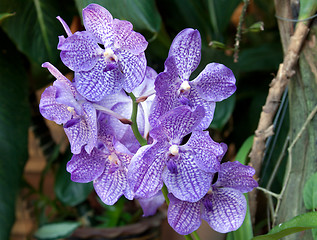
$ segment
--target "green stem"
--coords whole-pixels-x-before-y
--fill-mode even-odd
[[[132,92],[127,94],[131,97],[133,103],[133,107],[131,117],[132,124],[131,125],[132,130],[134,134],[134,135],[142,147],[143,146],[147,145],[147,140],[143,138],[143,137],[140,133],[138,129],[137,123],[137,119],[138,103],[136,102],[136,98]]]
[[[191,233],[193,234],[193,235],[196,240],[200,240],[200,238],[196,231],[195,231]]]

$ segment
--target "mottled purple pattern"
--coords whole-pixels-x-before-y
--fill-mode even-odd
[[[148,44],[146,40],[143,36],[132,29],[132,24],[126,21],[113,19],[110,13],[104,8],[96,4],[89,4],[83,11],[83,20],[86,30],[82,32],[77,32],[73,34],[69,33],[68,27],[64,21],[61,22],[67,32],[68,38],[61,36],[59,38],[58,50],[61,50],[61,59],[65,65],[75,72],[76,78],[76,87],[79,93],[91,101],[99,101],[107,95],[115,93],[119,91],[123,88],[125,91],[130,92],[135,88],[140,85],[144,78],[146,67],[146,60],[144,52]],[[100,48],[99,44],[104,46]]]
[[[158,192],[158,193],[151,197],[147,198],[140,198],[136,200],[138,200],[143,211],[143,215],[141,216],[145,217],[154,215],[157,211],[157,210],[165,201],[165,199],[161,191]]]
[[[110,71],[104,71],[108,65],[103,58],[99,58],[99,59],[94,68],[88,71],[81,71],[75,73],[76,79],[76,87],[79,93],[81,94],[89,100],[94,101],[100,101],[104,96],[115,93],[121,90],[124,83],[124,76],[122,72],[117,68]]]
[[[126,50],[134,54],[139,54],[143,52],[144,52],[147,47],[148,43],[144,37],[139,33],[136,32],[132,30],[133,28],[132,24],[130,22],[123,20],[114,19],[113,24],[113,28],[115,36],[114,42],[114,46],[121,49]]]
[[[111,44],[112,44],[114,37],[113,32],[113,28],[112,24],[113,22],[113,18],[109,11],[99,5],[95,4],[91,4],[84,8],[82,12],[83,14],[83,22],[85,27],[87,31],[91,32],[97,38],[99,43],[101,43],[107,47]]]
[[[202,213],[202,218],[216,231],[221,233],[225,233],[237,230],[242,224],[244,220],[246,212],[247,205],[246,200],[243,194],[239,191],[234,189],[228,188],[213,188],[212,192],[205,197],[203,201],[204,207]]]
[[[176,197],[181,200],[191,202],[195,202],[201,199],[208,191],[212,182],[213,174],[206,172],[198,167],[195,160],[194,155],[189,151],[181,151],[177,159],[171,160],[174,161],[177,167],[176,174],[166,168],[164,169],[163,174],[163,180],[169,191],[171,193]]]
[[[183,146],[187,149],[191,149],[193,152],[195,156],[195,161],[199,168],[207,172],[209,172],[214,173],[219,171],[220,169],[220,165],[219,156],[221,156],[223,152],[223,149],[220,144],[215,142],[209,135],[209,131],[194,131],[191,136],[187,143]]]
[[[63,63],[70,69],[74,71],[87,71],[93,68],[103,53],[103,49],[98,46],[96,38],[89,32],[85,31],[81,32],[77,32],[72,35],[61,41],[61,38],[57,48],[61,51],[60,56]]]
[[[100,198],[104,203],[108,205],[112,205],[117,202],[118,199],[125,193],[126,197],[131,200],[131,196],[133,199],[133,193],[126,193],[126,189],[128,188],[127,177],[127,172],[126,168],[119,166],[116,171],[111,170],[114,167],[108,160],[105,165],[104,170],[100,177],[94,180],[94,187],[96,192]],[[131,157],[127,155],[121,154],[120,161],[124,158],[131,159]]]
[[[56,94],[57,90],[55,86],[51,86],[47,88],[46,88],[44,92],[42,93],[40,102],[39,107],[40,112],[42,116],[49,120],[54,121],[58,124],[64,124],[69,120],[71,119],[72,115],[67,109],[67,106],[63,104],[60,104],[56,102]]]
[[[168,56],[174,56],[175,58],[177,68],[179,76],[183,81],[188,80],[192,72],[196,69],[199,64],[201,56],[201,40],[199,31],[192,29],[188,28],[181,31],[174,39],[171,45]]]
[[[191,202],[181,201],[173,196],[172,194],[168,194],[169,199],[170,203],[168,207],[167,219],[170,226],[178,233],[182,235],[186,235],[189,234],[198,229],[201,224],[201,205],[200,201],[196,202]]]
[[[82,146],[85,146],[85,149],[89,154],[97,143],[97,120],[96,111],[90,103],[84,103],[82,106],[83,109],[81,115],[76,117],[80,119],[74,124],[69,125],[71,126],[65,124],[64,129],[67,136],[69,140],[71,147],[71,152],[78,155],[81,151]]]
[[[205,113],[203,107],[197,107],[195,111],[193,111],[187,106],[180,106],[168,112],[164,115],[158,120],[158,126],[151,131],[150,134],[154,139],[159,139],[165,136],[170,139],[173,144],[180,144],[182,138],[188,134],[193,131],[203,118]]]
[[[130,92],[135,88],[141,84],[144,78],[147,63],[144,52],[137,55],[132,54],[132,53],[125,50],[118,52],[117,52],[119,60],[120,59],[119,63],[119,67],[120,71],[124,74],[125,78],[125,79],[124,83],[122,87],[123,87],[125,91]]]
[[[67,164],[67,168],[66,168],[69,173],[71,173],[71,180],[75,182],[85,183],[90,182],[99,177],[102,173],[109,154],[107,154],[95,148],[95,150],[94,148],[90,154],[89,153],[88,155],[86,151],[82,151],[82,152],[78,154],[74,154],[71,159]]]
[[[246,166],[237,161],[233,161],[235,162],[226,162],[222,164],[221,165],[221,169],[219,173],[217,181],[214,185],[216,187],[229,187],[238,190],[243,193],[249,192],[250,191],[254,188],[258,186],[258,185],[257,181],[253,178],[254,173],[255,175],[255,170],[250,166]]]
[[[135,193],[137,197],[144,198],[153,196],[162,188],[163,184],[162,177],[161,177],[163,169],[165,165],[165,155],[168,150],[169,146],[168,142],[155,142],[152,144],[141,147],[133,157],[129,166],[128,171],[128,180],[130,185],[132,189]]]
[[[235,92],[236,88],[235,84],[236,82],[235,78],[231,70],[225,66],[221,64],[215,63],[209,63],[205,68],[192,83],[195,87],[201,97],[209,101],[213,101],[218,102],[223,100],[229,97]]]

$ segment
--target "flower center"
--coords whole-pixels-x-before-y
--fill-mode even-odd
[[[116,165],[118,165],[119,160],[117,156],[113,151],[111,154],[111,155],[108,156],[108,158],[111,164]]]
[[[179,149],[178,145],[171,145],[169,149],[170,154],[175,155],[173,156],[178,155],[179,151]]]
[[[107,50],[106,48],[103,54],[105,58],[105,61],[108,62],[116,62],[118,61],[118,57],[116,56],[111,48],[107,48]]]
[[[188,81],[183,81],[178,91],[182,94],[183,93],[188,93],[190,90],[191,86],[190,86]]]

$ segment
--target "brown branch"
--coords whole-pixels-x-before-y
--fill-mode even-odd
[[[276,77],[271,82],[267,98],[262,110],[253,143],[253,146],[249,156],[251,157],[250,163],[256,171],[256,176],[259,177],[263,159],[265,148],[265,144],[266,140],[269,136],[273,135],[273,119],[279,106],[280,100],[285,89],[288,84],[290,78],[294,75],[295,71],[294,68],[298,60],[300,51],[303,44],[309,31],[307,23],[302,22],[298,22],[294,33],[290,40],[287,52],[285,54],[284,60],[282,64],[280,64]],[[256,201],[256,191],[254,190],[250,195],[250,204],[253,204],[255,206],[250,207],[253,211],[251,213],[252,221],[254,222],[255,215]]]

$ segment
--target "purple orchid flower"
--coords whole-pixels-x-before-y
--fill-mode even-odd
[[[58,124],[63,124],[64,129],[70,143],[72,153],[76,154],[80,153],[82,147],[84,146],[87,153],[91,152],[97,142],[97,114],[95,109],[92,104],[81,97],[78,93],[70,80],[69,80],[63,75],[50,63],[46,62],[41,66],[48,69],[52,75],[56,78],[52,86],[48,87],[42,94],[39,106],[40,111],[43,116],[49,120],[55,121]]]
[[[193,202],[197,201],[205,195],[209,189],[214,173],[219,170],[220,164],[217,157],[223,153],[221,145],[213,141],[209,136],[207,132],[197,131],[193,132],[186,145],[180,145],[183,137],[191,133],[204,117],[204,108],[198,107],[193,111],[187,106],[181,106],[168,112],[159,119],[156,127],[150,131],[150,136],[154,139],[152,144],[141,147],[133,157],[129,166],[128,177],[129,183],[136,196],[142,198],[146,198],[151,197],[161,190],[164,181],[169,191],[182,200]]]
[[[123,20],[113,19],[112,15],[104,8],[96,4],[89,4],[83,11],[83,21],[86,31],[78,32],[72,34],[66,23],[59,17],[58,18],[61,22],[68,36],[67,38],[60,36],[59,41],[58,48],[61,52],[60,57],[64,64],[76,73],[76,87],[79,93],[89,100],[94,101],[100,101],[104,96],[118,92],[123,88],[125,91],[130,92],[143,81],[146,68],[146,60],[144,52],[148,43],[142,35],[134,31],[131,23]]]
[[[113,205],[123,194],[129,201],[133,199],[134,195],[127,181],[127,169],[132,157],[132,154],[126,147],[116,140],[108,125],[104,124],[99,133],[99,143],[97,148],[94,148],[90,154],[84,151],[79,154],[75,154],[67,164],[67,171],[71,173],[71,179],[76,182],[85,183],[93,181],[93,184],[96,192],[100,198],[106,205]]]
[[[255,171],[252,167],[244,165],[236,161],[234,162],[226,162],[221,165],[218,175],[218,179],[211,187],[207,194],[200,200],[196,202],[181,201],[171,193],[168,195],[170,202],[168,209],[168,221],[174,230],[180,234],[186,235],[198,229],[201,223],[201,219],[204,219],[216,232],[225,233],[237,230],[242,224],[245,217],[247,206],[246,200],[243,194],[250,191],[254,188],[258,186],[258,184],[253,178]]]
[[[213,118],[215,103],[224,100],[233,94],[236,90],[235,81],[235,77],[230,69],[221,64],[215,63],[208,64],[205,68],[193,81],[189,81],[190,74],[198,67],[201,56],[201,39],[198,30],[187,28],[180,32],[173,41],[169,51],[168,57],[165,62],[165,68],[164,72],[160,73],[157,78],[155,83],[156,97],[154,101],[150,118],[151,125],[155,127],[158,118],[170,110],[181,105],[187,105],[193,108],[201,105],[205,111],[205,117],[197,127],[196,130],[203,130],[208,128]]]
[[[161,191],[158,192],[158,193],[151,197],[147,198],[140,198],[136,199],[138,200],[143,211],[143,217],[146,217],[154,215],[157,211],[158,208],[164,203],[165,203],[165,199]]]
[[[154,98],[154,82],[157,75],[156,71],[149,67],[147,67],[144,80],[139,86],[132,91],[136,98],[142,97],[142,102],[140,102],[137,115],[137,122],[138,128],[143,137],[147,138],[150,130],[150,126],[149,122],[148,117],[150,113],[150,108]],[[117,93],[107,96],[104,99],[97,103],[98,105],[102,105],[128,119],[131,117],[132,111],[132,100],[123,90]],[[108,123],[114,131],[116,139],[126,146],[132,153],[136,153],[136,151],[141,147],[134,135],[130,125],[124,124],[115,117],[111,117],[108,119]]]

